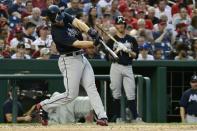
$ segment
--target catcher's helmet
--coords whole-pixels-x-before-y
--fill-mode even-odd
[[[61,13],[59,7],[56,5],[52,5],[48,7],[47,16],[52,23],[54,23],[62,20],[63,18],[61,15]]]

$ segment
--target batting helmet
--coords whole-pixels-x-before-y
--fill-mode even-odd
[[[195,74],[191,77],[190,81],[193,82],[197,82],[197,75]]]
[[[52,23],[55,23],[59,21],[63,20],[63,18],[60,11],[59,7],[56,5],[52,5],[48,7],[47,16]]]
[[[124,24],[126,28],[126,22],[123,16],[117,16],[115,19],[115,24]]]
[[[126,22],[123,16],[117,16],[115,20],[115,24],[126,24]]]

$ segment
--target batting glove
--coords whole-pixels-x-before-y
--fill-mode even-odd
[[[118,47],[116,48],[125,52],[128,52],[128,50],[126,46],[120,42],[117,42]]]

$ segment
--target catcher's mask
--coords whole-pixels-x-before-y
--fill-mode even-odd
[[[63,20],[63,15],[62,17],[61,12],[58,6],[56,5],[52,5],[48,7],[47,16],[48,19],[53,23],[55,23]]]

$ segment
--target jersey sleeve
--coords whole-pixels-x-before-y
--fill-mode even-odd
[[[137,59],[139,52],[137,40],[133,37],[132,36],[133,49],[133,50],[136,54],[136,59]]]
[[[5,103],[3,106],[3,115],[10,114],[12,113],[12,104],[10,103]]]
[[[180,105],[181,107],[185,107],[186,109],[188,101],[188,97],[187,93],[183,93],[183,94],[180,101]]]

